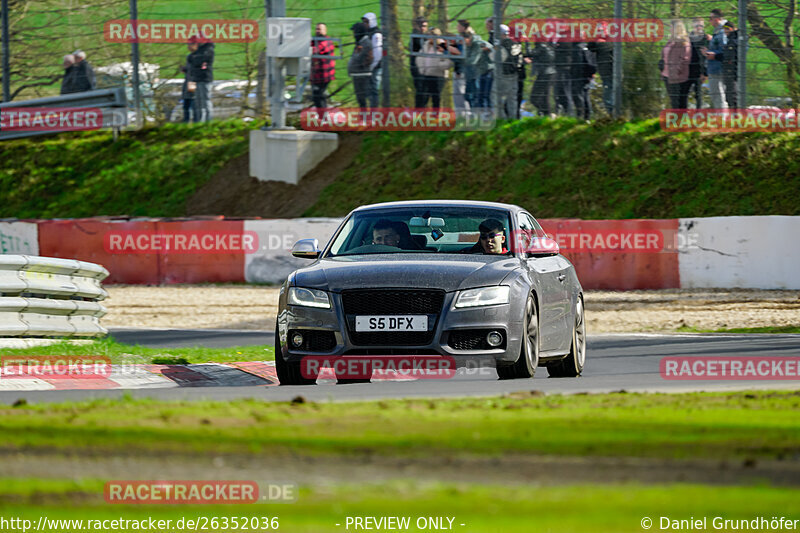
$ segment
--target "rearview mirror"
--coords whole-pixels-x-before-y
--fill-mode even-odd
[[[292,248],[291,254],[295,257],[309,259],[314,259],[318,258],[321,252],[319,249],[319,243],[317,239],[303,239],[296,242]]]

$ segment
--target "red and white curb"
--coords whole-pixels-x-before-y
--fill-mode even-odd
[[[279,385],[274,361],[252,361],[228,363],[207,363],[180,365],[141,364],[112,366],[112,372],[106,376],[90,375],[58,376],[0,375],[0,392],[7,391],[84,390],[173,388],[188,387],[228,387],[251,386],[274,386]],[[400,377],[391,372],[375,371],[373,381],[413,381],[417,378]],[[322,381],[336,381],[336,375],[332,368],[321,368],[318,379]]]
[[[270,386],[278,385],[274,362],[209,363],[180,365],[134,365],[112,366],[112,370],[108,375],[68,376],[56,376],[4,375],[0,376],[0,391],[83,390],[94,389],[136,389],[198,387]]]

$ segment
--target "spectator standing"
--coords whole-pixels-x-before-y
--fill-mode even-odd
[[[188,46],[190,53],[187,58],[188,68],[188,81],[196,83],[195,98],[195,105],[201,121],[210,121],[212,117],[213,107],[210,96],[210,89],[213,82],[214,44],[201,35],[193,35],[189,40]]]
[[[60,92],[62,95],[76,92],[75,87],[75,58],[73,54],[68,54],[63,57],[63,61],[62,65],[64,69],[64,74],[62,80]]]
[[[479,107],[486,108],[491,108],[496,103],[491,101],[492,95],[492,86],[494,82],[495,72],[495,64],[493,52],[494,47],[498,46],[498,42],[496,41],[493,23],[493,18],[490,17],[485,20],[485,26],[488,33],[488,42],[489,46],[482,48],[483,53],[487,56],[488,62],[488,70],[479,78]]]
[[[714,30],[709,46],[705,53],[707,60],[707,67],[711,105],[715,109],[722,109],[727,108],[727,106],[721,60],[726,42],[724,27],[725,22],[719,9],[713,9],[709,18]]]
[[[421,83],[421,78],[417,67],[416,60],[417,56],[410,55],[410,68],[415,94],[415,102],[422,92]],[[414,21],[412,33],[420,34],[424,34],[428,32],[428,21],[423,17],[417,17]],[[418,37],[412,37],[409,44],[409,48],[410,52],[419,53],[421,50],[425,39]]]
[[[83,92],[95,90],[96,84],[95,74],[92,67],[86,59],[86,53],[81,50],[76,50],[73,54],[75,62],[74,65],[74,92]]]
[[[667,78],[668,91],[671,109],[684,109],[688,108],[689,73],[691,61],[691,44],[684,25],[681,21],[675,21],[672,27],[672,35],[668,43],[663,50],[664,69],[661,75]]]
[[[722,66],[722,70],[725,89],[726,100],[729,108],[738,109],[738,103],[737,99],[738,93],[738,31],[735,26],[731,21],[726,21],[723,26],[726,37],[726,43],[723,49]]]
[[[707,48],[710,41],[704,30],[704,22],[702,18],[696,18],[693,23],[693,29],[689,35],[690,41],[692,48],[692,56],[689,73],[689,94],[694,93],[696,109],[702,109],[702,85],[707,77],[706,64],[706,59],[703,50]]]
[[[498,118],[516,119],[518,112],[518,72],[519,64],[522,60],[522,52],[521,45],[510,38],[510,31],[508,25],[500,25],[499,42],[501,54],[501,62],[500,71],[496,75],[498,106]]]
[[[491,66],[491,54],[493,47],[491,44],[485,41],[470,28],[468,28],[466,42],[465,64],[467,89],[464,96],[469,95],[469,101],[471,110],[489,107],[489,95],[486,90],[487,86],[484,82],[487,73]]]
[[[548,42],[537,42],[532,52],[532,72],[536,77],[531,90],[531,101],[541,116],[550,116],[551,112],[550,104],[554,78],[556,73],[555,64],[555,52],[553,44]]]
[[[379,92],[382,78],[381,65],[383,54],[382,35],[379,30],[376,13],[368,12],[362,18],[362,22],[367,26],[367,35],[370,37],[372,50],[371,71],[370,101],[371,107],[378,107],[380,101],[379,96]]]
[[[195,104],[196,82],[190,82],[188,74],[188,64],[181,67],[181,70],[184,74],[185,79],[182,86],[182,90],[183,122],[188,124],[192,120],[196,123],[200,121],[199,110]]]
[[[465,46],[460,42],[456,42],[456,44],[449,47],[454,55],[459,55],[460,57],[453,60],[453,76],[452,80],[453,96],[453,104],[456,111],[465,109],[469,106],[466,97],[466,83],[465,62],[463,58],[465,53]],[[464,18],[457,21],[457,32],[460,37],[464,38],[468,29],[470,29],[470,22]]]
[[[577,117],[584,120],[589,120],[591,117],[591,105],[589,95],[590,83],[597,70],[596,60],[593,53],[589,49],[587,43],[583,42],[573,44],[572,50],[571,67],[571,91],[573,103]]]
[[[422,49],[423,53],[432,56],[417,56],[417,67],[422,78],[423,98],[416,102],[417,109],[426,107],[428,100],[432,100],[432,106],[435,110],[440,108],[441,93],[448,75],[448,69],[452,67],[453,61],[443,56],[447,50],[447,45],[444,39],[436,38],[442,34],[438,27],[432,30],[433,37],[425,42]],[[431,57],[435,55],[440,55],[443,57]]]
[[[333,59],[313,58],[310,80],[312,87],[312,98],[314,107],[319,108],[327,108],[327,97],[326,93],[329,83],[335,79],[335,62]],[[315,30],[315,34],[318,39],[314,42],[313,51],[313,55],[328,55],[333,56],[335,49],[333,41],[321,38],[327,37],[327,26],[323,23],[318,23]]]
[[[571,116],[575,116],[575,110],[572,98],[571,80],[572,74],[571,63],[573,52],[573,43],[561,41],[555,43],[555,67],[556,71],[554,87],[556,103],[559,114]]]
[[[373,57],[371,40],[368,34],[366,25],[360,22],[353,25],[351,29],[353,32],[355,43],[355,47],[348,64],[348,74],[351,78],[353,83],[355,95],[360,108],[365,109],[369,106],[372,84],[372,71],[371,66]]]
[[[614,91],[613,82],[613,43],[609,42],[607,35],[607,22],[602,26],[602,32],[596,41],[592,41],[588,46],[589,50],[595,54],[595,58],[597,65],[597,70],[601,78],[602,84],[602,98],[605,109],[609,115],[614,115],[613,95]]]

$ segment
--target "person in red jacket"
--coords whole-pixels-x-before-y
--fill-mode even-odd
[[[334,80],[335,74],[335,60],[331,59],[313,58],[310,81],[312,85],[312,98],[314,107],[319,108],[323,108],[327,107],[327,98],[326,91],[330,82]],[[316,24],[316,36],[318,39],[314,41],[313,52],[314,55],[334,55],[335,47],[333,41],[318,38],[327,37],[327,26],[323,23]]]

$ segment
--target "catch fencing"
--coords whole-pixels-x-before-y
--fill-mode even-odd
[[[377,0],[358,2],[313,2],[305,0],[239,0],[220,7],[213,3],[195,2],[194,8],[151,0],[104,0],[88,5],[72,6],[54,1],[2,0],[4,25],[2,55],[3,101],[49,96],[56,92],[62,76],[61,56],[81,47],[96,70],[98,88],[125,87],[129,101],[147,122],[182,121],[187,44],[178,42],[114,42],[104,24],[117,20],[249,21],[258,27],[257,38],[215,42],[214,79],[209,91],[215,119],[234,116],[269,117],[268,62],[265,52],[267,16],[309,17],[313,24],[326,23],[328,36],[341,40],[342,59],[336,61],[335,79],[327,87],[329,106],[357,107],[348,65],[356,46],[351,28],[366,12],[376,13],[383,42],[379,105],[397,107],[418,105],[418,82],[412,74],[421,56],[411,55],[412,35],[421,33],[414,20],[423,16],[427,21],[426,36],[436,28],[457,48],[460,44],[458,20],[467,20],[481,39],[495,45],[490,60],[495,65],[491,104],[498,115],[510,83],[517,83],[521,117],[546,114],[578,115],[574,103],[579,91],[564,62],[576,52],[567,49],[550,65],[535,52],[547,44],[519,39],[524,57],[516,81],[500,80],[504,57],[496,34],[486,23],[491,18],[494,26],[520,20],[607,19],[614,21],[657,19],[664,29],[658,40],[613,43],[594,36],[588,40],[598,66],[587,90],[594,118],[613,115],[631,118],[652,117],[671,106],[659,63],[666,43],[680,29],[708,36],[724,29],[711,27],[710,11],[717,8],[735,28],[725,68],[726,106],[742,108],[750,106],[797,107],[800,103],[800,59],[793,38],[800,25],[793,1],[743,0],[576,0],[571,2],[516,0]],[[456,57],[445,78],[432,83],[441,90],[441,106],[464,107],[465,77],[464,61]],[[311,86],[291,78],[286,86],[289,115],[311,104]],[[709,82],[702,73],[689,92],[689,108],[697,107],[697,94],[703,107],[711,106]],[[547,89],[548,107],[534,106],[532,100],[540,99],[548,65],[555,71]],[[536,81],[541,84],[533,95]]]
[[[106,309],[100,302],[108,296],[101,283],[110,273],[100,265],[76,260],[22,255],[0,255],[0,337],[97,337],[107,335],[107,330],[100,325],[99,319],[106,314]]]

